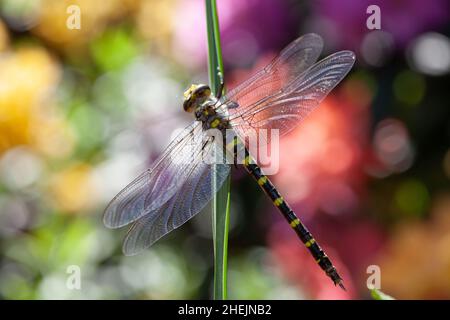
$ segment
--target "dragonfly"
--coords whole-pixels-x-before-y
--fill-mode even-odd
[[[125,255],[134,255],[149,247],[166,234],[179,227],[205,208],[228,177],[233,166],[228,160],[214,163],[205,160],[205,155],[219,156],[217,150],[224,150],[223,154],[232,155],[235,161],[238,151],[244,151],[243,167],[271,200],[326,275],[337,285],[345,290],[342,279],[330,259],[258,164],[254,155],[248,151],[247,137],[262,130],[279,130],[279,137],[287,134],[300,124],[347,74],[355,63],[355,53],[345,50],[334,53],[317,62],[323,47],[323,40],[318,34],[307,34],[298,38],[281,51],[267,66],[227,93],[223,94],[223,80],[215,96],[210,87],[204,84],[193,84],[184,92],[183,109],[195,116],[194,121],[172,140],[165,150],[150,167],[115,196],[105,209],[103,221],[107,228],[119,228],[130,225],[122,246]],[[224,144],[215,135],[207,134],[212,128],[228,136],[230,131],[235,134],[231,142]]]

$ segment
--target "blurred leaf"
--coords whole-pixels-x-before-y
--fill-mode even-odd
[[[104,32],[101,37],[94,41],[91,48],[92,55],[97,65],[105,71],[121,69],[125,66],[137,55],[138,51],[137,45],[132,37],[122,29],[120,29]]]
[[[229,297],[232,299],[242,300],[249,299],[305,299],[301,289],[297,286],[295,282],[290,281],[280,272],[276,272],[268,266],[268,261],[272,261],[272,257],[270,251],[265,248],[256,248],[243,253],[238,256],[230,257],[229,270],[229,280],[232,285],[229,290]]]
[[[31,280],[17,274],[12,274],[14,275],[10,275],[5,279],[3,279],[0,288],[0,292],[4,297],[8,299],[21,300],[26,300],[37,299],[34,293],[34,289],[30,282]],[[1,275],[4,277],[5,278],[5,275]]]
[[[54,215],[45,228],[37,229],[34,233],[22,238],[11,245],[5,255],[12,260],[31,267],[42,274],[46,274],[54,270],[59,270],[73,264],[82,265],[86,262],[89,256],[89,249],[92,245],[93,238],[89,236],[94,228],[87,219],[69,219],[57,213],[53,213]]]
[[[395,193],[395,199],[397,207],[403,211],[406,214],[414,216],[420,216],[424,214],[429,204],[429,196],[428,191],[426,187],[423,183],[416,179],[410,179],[401,182],[397,189]]]
[[[123,80],[123,73],[117,72],[109,72],[96,80],[95,85],[92,91],[92,101],[93,105],[98,107],[103,117],[113,118],[110,121],[118,120],[122,123],[130,110],[127,100],[124,93]]]
[[[69,120],[76,131],[78,144],[78,151],[84,154],[98,147],[101,143],[104,137],[104,119],[101,113],[96,110],[95,108],[90,105],[84,104],[80,104],[72,109],[69,116]]]
[[[374,300],[395,300],[394,298],[386,294],[381,291],[376,289],[372,289],[371,292],[371,294]]]
[[[407,70],[402,72],[397,75],[394,81],[393,86],[393,90],[395,95],[398,100],[406,105],[410,106],[414,106],[420,103],[423,98],[425,94],[426,88],[426,83],[422,75],[415,73],[411,71]]]

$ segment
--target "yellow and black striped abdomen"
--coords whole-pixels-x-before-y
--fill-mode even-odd
[[[321,248],[310,232],[307,229],[299,219],[294,212],[280,194],[268,177],[264,174],[260,168],[247,152],[245,157],[244,166],[247,172],[256,180],[258,184],[270,198],[274,204],[297,234],[300,239],[309,251],[319,265],[333,281],[337,285],[344,289],[345,289],[342,283],[342,279],[337,272],[337,271],[328,257]]]

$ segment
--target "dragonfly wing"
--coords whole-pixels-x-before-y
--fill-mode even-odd
[[[123,252],[127,255],[134,255],[149,247],[155,242],[166,234],[185,223],[204,208],[210,201],[213,195],[220,189],[230,172],[230,166],[226,164],[221,164],[211,165],[204,162],[199,162],[188,178],[176,194],[166,203],[153,214],[144,216],[132,224],[123,243]]]
[[[234,110],[230,108],[230,123],[238,134],[243,137],[247,136],[258,135],[260,129],[278,129],[280,136],[286,134],[302,122],[305,117],[320,104],[320,103],[329,93],[346,75],[349,72],[355,61],[355,56],[353,52],[349,51],[342,51],[331,55],[318,62],[299,75],[279,91],[251,107],[245,106],[241,112],[240,106]]]
[[[224,100],[230,100],[240,104],[239,112],[244,113],[250,108],[268,96],[282,89],[288,83],[289,83],[314,63],[316,62],[323,48],[323,40],[318,34],[307,34],[300,37],[288,45],[271,63],[247,80],[229,92],[224,98]]]
[[[187,179],[189,174],[201,159],[202,150],[209,137],[206,137],[202,129],[201,122],[195,121],[181,132],[170,144],[163,154],[156,160],[153,166],[138,177],[126,187],[110,202],[105,211],[103,220],[106,226],[112,228],[119,228],[155,211],[164,205],[174,195]]]

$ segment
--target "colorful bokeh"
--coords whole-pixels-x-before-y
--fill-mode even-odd
[[[324,55],[343,49],[354,50],[358,61],[350,74],[301,126],[281,140],[279,171],[272,179],[330,256],[343,275],[348,291],[335,289],[253,181],[240,169],[233,172],[229,251],[229,299],[369,299],[368,283],[370,266],[378,266],[381,273],[381,290],[398,299],[450,299],[450,43],[450,13],[448,1],[374,1],[218,0],[218,7],[227,89],[236,86],[266,64],[284,46],[302,34],[315,31],[325,39]],[[102,223],[102,212],[111,198],[158,157],[170,140],[173,132],[193,121],[182,109],[182,92],[192,82],[207,82],[207,45],[204,1],[196,0],[40,0],[0,0],[0,299],[199,299],[212,297],[213,254],[210,213],[206,210],[138,256],[125,257],[120,250],[125,231],[107,230]],[[366,24],[370,4],[380,6],[381,30],[369,30]],[[80,9],[80,29],[67,27],[73,6]],[[74,266],[81,271],[81,289],[67,284]]]

